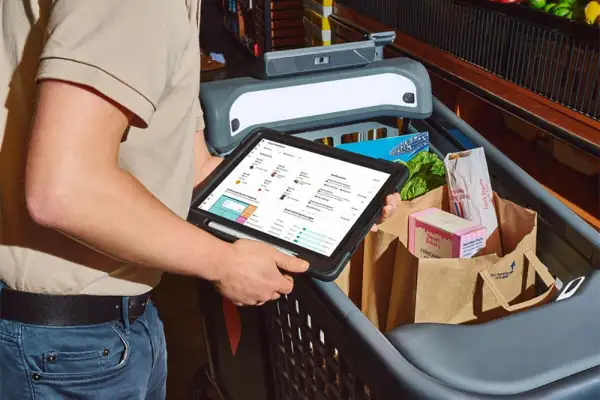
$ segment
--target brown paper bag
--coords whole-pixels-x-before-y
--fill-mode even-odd
[[[423,196],[417,201],[401,203],[404,211],[397,210],[392,218],[382,224],[377,232],[368,234],[364,242],[364,257],[362,263],[363,278],[362,283],[362,300],[360,309],[379,330],[385,331],[389,312],[390,299],[393,295],[392,288],[399,241],[401,237],[407,244],[408,222],[407,215],[420,210],[438,206],[437,197]],[[448,196],[445,192],[446,207],[448,207]],[[398,214],[405,214],[404,218]]]
[[[448,197],[446,187],[441,187],[413,201],[401,203],[392,218],[382,225],[377,233],[370,234],[365,242],[363,263],[362,310],[381,331],[388,331],[402,324],[425,322],[449,323],[454,324],[483,322],[545,302],[554,291],[554,281],[535,255],[537,227],[537,216],[535,212],[523,208],[494,194],[494,203],[499,221],[501,237],[505,256],[501,258],[494,254],[467,259],[419,259],[408,252],[408,215],[432,207],[448,210]],[[535,271],[539,274],[549,288],[542,296],[534,297]]]
[[[380,330],[384,330],[387,320],[389,301],[391,294],[391,287],[394,271],[394,264],[398,240],[398,236],[380,229],[379,231],[369,233],[365,239],[364,244],[364,254],[362,266],[362,283],[361,304],[360,309],[375,326]]]
[[[363,271],[364,249],[364,242],[357,249],[350,261],[346,266],[335,282],[340,288],[359,309],[361,306],[362,287]]]

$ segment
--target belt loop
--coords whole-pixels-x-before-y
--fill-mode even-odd
[[[122,299],[122,316],[125,332],[127,334],[128,334],[130,330],[129,309],[129,297],[127,296],[123,296]]]

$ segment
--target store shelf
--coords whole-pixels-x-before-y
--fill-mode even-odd
[[[265,52],[291,48],[303,47],[304,37],[303,14],[304,10],[302,0],[256,0],[251,3],[243,2],[239,0],[224,0],[223,6],[226,20],[229,18],[243,20],[243,29],[237,29],[235,24],[224,23],[242,45],[249,49],[254,56],[259,56]],[[249,8],[249,4],[253,5]]]
[[[256,37],[254,26],[254,12],[252,8],[249,8],[251,3],[247,1],[239,0],[222,0],[223,24],[236,41],[240,45],[254,56],[258,55],[257,49],[255,49]]]
[[[339,0],[337,4],[353,10],[362,15],[381,22],[397,31],[489,71],[521,87],[525,88],[589,117],[600,121],[600,29],[594,26],[544,13],[524,5],[506,4],[485,0]]]
[[[251,46],[245,39],[247,39],[239,36],[236,32],[232,31],[230,27],[225,23],[223,22],[222,24],[224,28],[232,36],[236,43],[237,44],[246,52],[255,57],[256,55],[253,50]]]

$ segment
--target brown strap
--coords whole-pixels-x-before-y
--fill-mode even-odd
[[[535,270],[547,287],[547,291],[532,299],[516,304],[511,305],[502,293],[495,282],[494,278],[490,274],[489,270],[485,269],[479,272],[480,276],[504,309],[510,312],[513,312],[529,308],[543,303],[554,293],[556,284],[555,280],[538,258],[532,251],[527,251],[524,255],[529,262],[529,263]]]

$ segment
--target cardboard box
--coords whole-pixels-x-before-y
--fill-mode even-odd
[[[429,208],[409,216],[409,226],[408,241],[409,251],[418,258],[471,258],[486,246],[486,228],[437,208]]]

